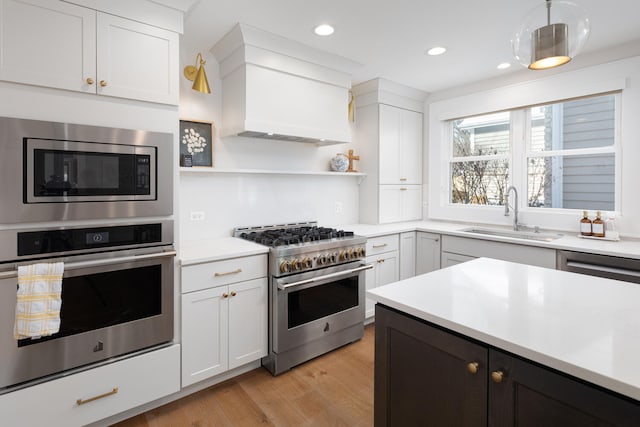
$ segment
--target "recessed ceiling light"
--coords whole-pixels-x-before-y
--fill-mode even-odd
[[[427,54],[433,56],[440,55],[446,52],[446,48],[442,47],[433,47],[427,51]]]
[[[320,36],[326,36],[330,35],[334,33],[334,27],[328,24],[323,24],[316,26],[314,29],[315,34],[316,34]]]
[[[497,65],[498,70],[499,69],[506,69],[510,67],[512,65],[508,62],[504,62]]]

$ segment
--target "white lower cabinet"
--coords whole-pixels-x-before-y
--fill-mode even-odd
[[[0,424],[4,426],[33,426],[64,427],[86,425],[180,391],[180,345],[173,345],[89,370],[70,375],[0,396]]]
[[[399,235],[400,246],[399,253],[400,260],[399,269],[399,279],[402,280],[412,277],[416,275],[416,232],[412,231],[413,232],[404,232]]]
[[[182,387],[187,386],[259,359],[267,354],[268,296],[268,282],[266,276],[266,255],[254,256],[183,267],[182,271],[183,289],[200,288],[209,284],[207,288],[182,294]],[[244,278],[248,270],[261,277],[230,283],[239,278]],[[186,279],[196,280],[198,276],[201,280],[191,283],[185,283]],[[226,278],[228,284],[219,284],[220,278]]]
[[[392,235],[383,236],[367,239],[366,252],[368,255],[365,260],[367,264],[372,264],[374,268],[366,271],[365,280],[367,290],[390,283],[394,282],[399,280],[399,268],[400,264],[399,253],[399,237],[397,233]],[[375,312],[375,302],[367,298],[365,305],[365,318],[369,319],[373,317]]]
[[[553,249],[531,246],[478,239],[444,235],[442,238],[442,268],[479,257],[484,257],[491,258],[554,269],[556,268],[556,251]]]
[[[440,269],[441,265],[441,246],[440,244],[441,236],[437,234],[422,232],[417,232],[416,243],[416,249],[415,274],[418,275],[426,273]]]

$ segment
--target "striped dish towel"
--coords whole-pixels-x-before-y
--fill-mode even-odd
[[[60,316],[62,284],[62,277],[64,269],[64,262],[56,263],[40,263],[18,267],[18,285],[14,332],[14,339],[32,338],[51,335],[58,332],[60,327]]]

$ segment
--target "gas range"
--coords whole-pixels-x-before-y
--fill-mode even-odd
[[[365,249],[366,237],[354,235],[353,231],[347,231],[324,227],[319,227],[316,222],[302,222],[276,225],[249,227],[239,227],[234,230],[234,236],[270,247],[269,268],[270,274],[277,277],[324,268],[362,259],[366,256]]]

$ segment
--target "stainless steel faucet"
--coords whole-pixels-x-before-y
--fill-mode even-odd
[[[513,227],[514,231],[518,231],[519,227],[518,220],[518,194],[517,190],[513,185],[507,188],[505,196],[505,206],[504,215],[509,216],[510,214],[509,195],[512,189],[515,196],[515,203],[510,207],[513,209],[514,213]]]

